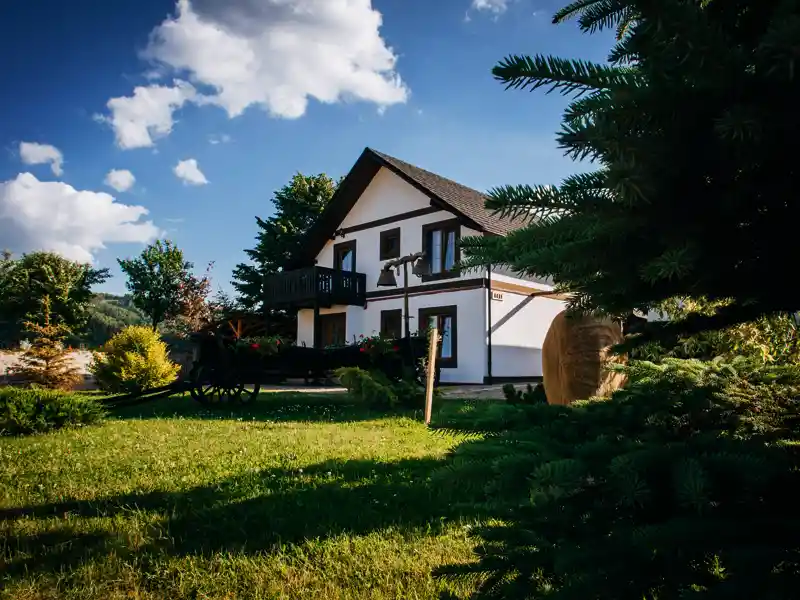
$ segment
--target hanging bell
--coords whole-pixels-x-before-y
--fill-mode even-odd
[[[397,282],[395,276],[390,267],[388,268],[384,268],[381,272],[378,279],[377,284],[378,287],[397,287]]]

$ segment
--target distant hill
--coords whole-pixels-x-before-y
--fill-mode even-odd
[[[80,336],[80,341],[92,347],[102,345],[116,333],[126,326],[147,324],[147,320],[141,312],[134,307],[129,296],[121,296],[105,293],[97,293],[93,298],[89,308],[89,320],[84,334]]]

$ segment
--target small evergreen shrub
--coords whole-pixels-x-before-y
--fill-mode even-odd
[[[515,386],[509,382],[503,385],[502,390],[506,399],[509,404],[517,405],[522,404],[547,404],[547,398],[542,384],[537,384],[535,388],[529,383],[524,391],[517,390]]]
[[[410,380],[391,381],[382,371],[369,371],[356,367],[343,367],[335,370],[335,375],[339,378],[342,385],[347,388],[351,397],[371,407],[383,409],[388,408],[423,408],[425,390],[415,382]]]
[[[351,397],[371,407],[378,408],[392,408],[398,404],[398,399],[388,380],[379,373],[367,371],[357,367],[343,367],[335,370],[335,375],[339,378],[342,385],[347,388]]]
[[[160,338],[158,333],[145,326],[129,326],[113,336],[103,347],[101,352],[94,353],[94,359],[89,368],[102,390],[114,393],[141,391],[167,385],[176,379],[180,366],[169,359],[166,345]]]
[[[71,333],[70,329],[64,325],[53,322],[50,297],[46,295],[41,302],[41,308],[37,316],[42,322],[25,321],[24,329],[33,337],[33,341],[26,344],[20,360],[21,364],[20,373],[24,379],[35,385],[50,389],[71,390],[83,379],[71,356],[71,350],[65,346],[64,341]]]
[[[68,427],[93,424],[102,420],[105,416],[104,408],[97,399],[75,393],[35,388],[0,387],[0,435],[21,435],[44,432]]]

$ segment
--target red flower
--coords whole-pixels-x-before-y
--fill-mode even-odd
[[[364,352],[367,350],[363,347],[358,350],[363,353]]]
[[[277,340],[276,341],[276,345],[281,345],[281,340],[279,339]]]
[[[255,343],[251,344],[251,348],[256,349],[257,349],[261,346],[258,345],[260,344]]]
[[[397,352],[399,351],[399,347],[397,346],[393,346],[392,351]]]

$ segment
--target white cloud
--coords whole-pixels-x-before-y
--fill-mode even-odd
[[[129,149],[152,146],[156,138],[167,135],[171,132],[174,121],[173,113],[187,102],[197,98],[197,92],[192,85],[184,81],[175,80],[172,86],[161,85],[137,86],[131,97],[119,97],[110,99],[107,104],[111,116],[97,116],[98,120],[109,123],[114,130],[117,144],[120,148]]]
[[[228,143],[232,140],[231,136],[227,134],[222,134],[220,135],[213,135],[209,136],[209,143],[213,145]]]
[[[379,34],[383,16],[372,8],[371,0],[232,0],[223,3],[216,0],[177,0],[175,16],[167,18],[151,32],[150,41],[143,55],[156,66],[147,73],[152,77],[159,73],[172,73],[208,92],[201,95],[188,83],[174,84],[193,94],[155,95],[147,90],[176,90],[153,85],[135,89],[133,97],[114,98],[109,101],[110,119],[121,147],[136,147],[153,144],[150,130],[163,134],[170,133],[173,112],[188,101],[219,106],[233,119],[250,106],[259,106],[275,117],[298,118],[304,114],[310,97],[327,104],[353,98],[383,107],[407,101],[409,91],[395,70],[397,57]]]
[[[472,9],[480,11],[487,11],[497,15],[501,14],[507,10],[510,0],[472,0]]]
[[[204,185],[209,182],[199,168],[196,159],[186,159],[178,162],[173,171],[177,177],[183,180],[185,185]]]
[[[63,172],[63,156],[60,150],[51,145],[32,142],[21,142],[19,148],[20,157],[23,163],[28,165],[45,164],[50,164],[53,174],[57,176],[61,176]]]
[[[104,183],[119,192],[124,192],[130,189],[135,184],[135,177],[130,170],[124,170],[112,169],[106,176]]]
[[[92,261],[95,252],[110,243],[146,243],[159,236],[161,231],[151,221],[142,219],[149,213],[143,206],[128,205],[116,202],[113,196],[104,192],[78,190],[62,182],[42,182],[30,173],[20,173],[16,178],[0,183],[0,238],[8,248],[15,252],[24,252],[36,250],[48,250],[57,252],[70,259],[86,262]]]

